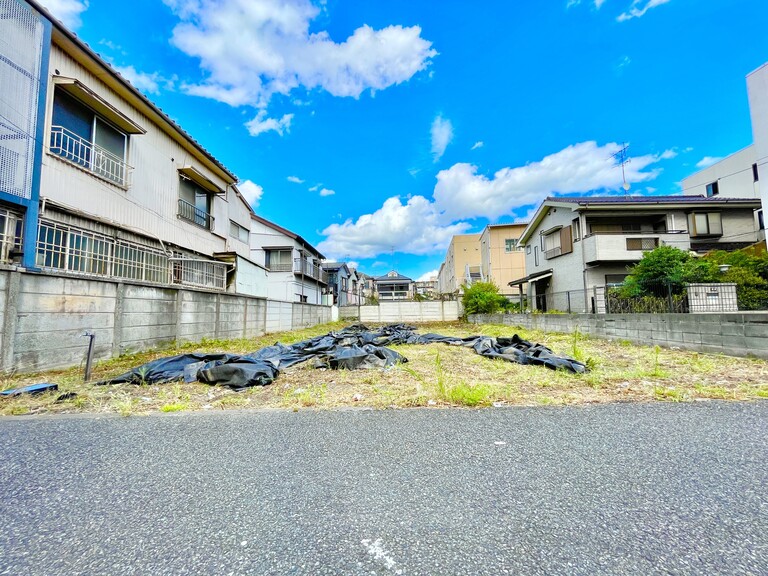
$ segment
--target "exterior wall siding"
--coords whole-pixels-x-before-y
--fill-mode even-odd
[[[719,197],[746,198],[759,198],[759,188],[753,177],[752,165],[757,162],[755,146],[751,145],[698,172],[682,180],[683,195],[701,195],[706,196],[706,186],[711,183],[718,182],[719,192]]]
[[[227,198],[223,195],[213,197],[212,213],[217,215],[212,232],[178,218],[179,178],[177,170],[189,164],[225,190],[228,184],[213,172],[95,76],[54,44],[51,51],[50,68],[59,70],[61,76],[76,78],[148,132],[145,135],[129,135],[127,161],[133,168],[129,188],[125,190],[86,171],[50,153],[44,153],[41,179],[41,196],[73,209],[141,232],[152,237],[204,254],[227,251],[228,247],[229,223]],[[46,145],[50,128],[55,84],[51,83],[49,87],[46,121]]]
[[[39,274],[3,269],[0,273],[0,320],[4,329],[0,337],[0,370],[24,372],[80,365],[84,361],[89,339],[82,336],[86,331],[96,333],[94,359],[101,360],[132,352],[170,345],[176,342],[197,342],[204,338],[229,339],[260,336],[266,332],[286,331],[331,321],[331,307],[275,301],[245,296],[119,282],[106,279],[83,279],[50,274]]]

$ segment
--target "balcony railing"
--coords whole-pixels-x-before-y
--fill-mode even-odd
[[[275,272],[292,272],[292,266],[290,262],[287,263],[270,263],[268,267],[270,271]]]
[[[644,251],[651,250],[658,246],[665,245],[674,247],[684,250],[691,250],[690,238],[686,231],[648,232],[647,233],[634,231],[622,233],[594,233],[582,238],[585,263],[600,262],[628,262],[639,261]]]
[[[214,221],[214,217],[207,212],[184,200],[179,197],[178,204],[179,209],[178,216],[183,219],[191,222],[209,230],[213,230]]]
[[[122,187],[129,187],[129,176],[133,168],[126,163],[123,158],[118,157],[105,149],[60,126],[51,126],[50,152],[66,160],[82,167],[90,172]]]
[[[544,254],[545,259],[551,259],[562,255],[562,248],[559,246],[545,251]]]
[[[23,231],[23,217],[17,213],[0,207],[0,263],[11,263],[13,252],[21,252]]]
[[[60,270],[84,275],[117,278],[164,284],[185,285],[221,291],[226,289],[227,264],[208,260],[179,255],[171,256],[157,248],[150,247],[82,229],[46,220],[40,220],[38,231],[37,254],[37,265],[45,269]]]
[[[302,258],[294,259],[293,270],[295,274],[302,275],[322,282],[328,284],[328,277],[326,272],[318,265],[307,259]]]

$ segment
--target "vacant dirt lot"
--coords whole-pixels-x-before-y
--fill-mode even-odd
[[[348,406],[379,408],[425,406],[553,405],[637,401],[688,401],[712,399],[741,400],[768,398],[768,361],[720,356],[634,345],[627,342],[609,342],[574,334],[545,333],[506,326],[442,323],[419,326],[419,331],[461,336],[480,334],[509,337],[515,333],[526,339],[546,345],[558,354],[568,355],[587,363],[592,371],[582,375],[485,359],[470,349],[440,344],[392,347],[408,358],[409,362],[389,369],[352,371],[316,370],[310,362],[287,369],[272,385],[239,392],[198,383],[188,384],[182,382],[157,385],[122,385],[102,386],[82,383],[81,368],[2,378],[1,390],[38,382],[54,382],[60,386],[57,392],[0,399],[0,415],[90,412],[111,412],[126,415],[155,411],[207,410],[241,408],[334,408]],[[274,334],[251,340],[215,341],[126,356],[96,365],[93,381],[113,376],[155,358],[189,351],[247,353],[278,341],[289,344],[345,326],[339,322],[296,332]]]

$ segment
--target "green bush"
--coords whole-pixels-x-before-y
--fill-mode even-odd
[[[491,282],[477,282],[469,286],[465,286],[462,298],[462,302],[465,314],[493,314],[505,308],[507,301],[505,297],[499,294],[498,286]]]

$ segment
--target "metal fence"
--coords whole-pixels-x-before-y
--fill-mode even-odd
[[[188,257],[178,253],[170,255],[162,250],[51,221],[41,220],[39,225],[37,249],[37,266],[44,268],[88,275],[118,278],[165,284],[192,286],[217,290],[225,290],[227,265],[220,262]]]
[[[122,159],[96,144],[89,141],[61,126],[51,126],[51,139],[49,147],[50,152],[59,156],[88,170],[93,173],[123,187],[129,187],[129,178],[132,168]]]
[[[632,289],[620,284],[615,285],[597,286],[586,290],[578,290],[542,294],[535,297],[535,309],[540,312],[555,313],[625,314],[638,313],[694,313],[768,310],[768,285],[750,285],[727,283],[700,283],[650,282]]]

